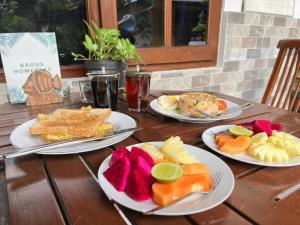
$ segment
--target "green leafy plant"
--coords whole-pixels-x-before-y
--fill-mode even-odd
[[[130,43],[131,42],[127,39],[120,38],[120,32],[116,29],[100,28],[93,22],[89,23],[85,22],[87,26],[89,31],[89,35],[86,34],[83,42],[82,42],[85,48],[88,52],[88,56],[87,57],[81,54],[77,54],[72,52],[75,60],[116,60],[127,61],[132,59],[138,62],[143,62],[136,51],[136,47]]]

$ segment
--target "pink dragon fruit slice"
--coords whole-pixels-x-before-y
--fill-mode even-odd
[[[110,161],[109,164],[111,166],[119,159],[125,156],[128,157],[129,157],[130,153],[126,147],[120,147],[116,149],[113,153]]]
[[[124,191],[127,183],[127,179],[129,175],[131,168],[131,164],[129,158],[126,156],[122,156],[124,157],[121,157],[112,164],[103,174],[106,179],[114,186],[116,190],[121,192]]]
[[[135,159],[138,155],[139,156],[143,157],[146,161],[147,162],[148,162],[151,167],[155,164],[155,163],[152,157],[146,152],[140,148],[138,147],[132,147],[129,158],[130,158],[131,161]]]
[[[272,124],[272,130],[283,131],[284,129],[284,125],[280,123],[274,123],[276,124]]]
[[[265,132],[266,132],[268,136],[272,136],[272,125],[270,121],[268,120],[255,120],[254,123],[252,131],[256,134],[256,133]]]
[[[150,199],[152,196],[152,184],[154,183],[154,179],[151,174],[151,167],[147,161],[141,156],[136,156],[132,161],[132,168],[130,173],[128,177],[127,184],[125,190],[128,196],[137,201],[142,201]]]
[[[242,126],[248,129],[252,130],[253,126],[255,121],[251,121],[253,122],[246,122],[238,124],[240,126]]]
[[[255,120],[251,122],[240,123],[239,125],[240,125],[247,128],[252,130],[254,133],[254,134],[262,132],[266,132],[270,137],[272,134],[272,130],[282,131],[284,128],[283,124],[279,123],[272,124],[272,122],[268,120]]]

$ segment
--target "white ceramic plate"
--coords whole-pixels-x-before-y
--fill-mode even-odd
[[[110,146],[123,140],[130,136],[134,132],[127,132],[114,137],[110,138],[97,142],[89,142],[78,144],[74,146],[63,147],[39,152],[39,154],[57,155],[58,154],[69,154],[85,152],[102,148]],[[44,141],[38,136],[31,136],[28,131],[31,126],[36,122],[36,119],[33,119],[22,124],[13,130],[10,136],[10,140],[13,145],[18,148],[32,147],[44,144]],[[119,125],[120,129],[123,129],[136,127],[136,123],[134,119],[127,115],[122,113],[116,112],[112,112],[111,116],[109,117],[107,121]]]
[[[227,130],[234,125],[220,125],[222,126],[217,126],[209,128],[203,132],[202,137],[203,142],[210,148],[216,152],[229,158],[243,162],[251,164],[263,166],[278,167],[282,167],[295,166],[300,165],[300,157],[294,157],[289,160],[290,161],[280,162],[271,162],[261,161],[253,157],[252,157],[245,153],[233,154],[226,153],[222,151],[219,150],[215,142],[215,138],[214,134]]]
[[[183,122],[196,123],[207,123],[216,121],[221,120],[233,118],[239,116],[242,112],[242,110],[237,111],[232,113],[229,113],[223,116],[222,115],[217,118],[200,118],[185,116],[180,114],[175,110],[166,110],[161,107],[157,99],[155,99],[150,102],[150,106],[152,109],[158,113],[166,116],[171,117]],[[220,100],[224,100],[227,104],[229,110],[234,107],[238,107],[238,105],[236,103],[223,99]]]
[[[227,199],[231,193],[234,187],[234,177],[230,169],[221,159],[214,155],[200,148],[189,145],[185,145],[185,148],[189,153],[194,155],[200,162],[204,163],[208,166],[210,175],[213,177],[217,171],[223,171],[223,175],[221,180],[215,191],[209,194],[199,195],[201,194],[196,194],[171,206],[165,208],[155,212],[154,214],[159,215],[164,215],[173,216],[193,214],[195,213],[202,212],[217,206]],[[144,212],[154,208],[157,206],[151,199],[146,201],[140,202],[134,200],[127,196],[126,192],[118,192],[107,180],[103,175],[103,172],[107,170],[111,156],[108,156],[103,162],[100,167],[98,171],[98,177],[100,185],[104,192],[111,198],[115,201],[122,205],[135,211]],[[161,149],[163,142],[151,142],[149,143],[156,146]],[[139,146],[143,144],[134,145],[134,146]],[[130,150],[132,146],[129,146],[128,149]]]

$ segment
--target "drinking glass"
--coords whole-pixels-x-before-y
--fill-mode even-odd
[[[115,111],[117,109],[118,89],[118,83],[119,73],[112,71],[105,70],[107,71],[95,71],[88,73],[87,72],[88,80],[86,81],[79,82],[80,86],[81,98],[84,103],[92,103],[93,107],[100,108],[110,108]]]
[[[150,72],[142,71],[143,72],[135,71],[128,71],[126,72],[125,81],[125,86],[128,105],[129,112],[130,111],[140,112],[144,112],[147,110],[148,98],[149,100],[150,80],[151,74]]]

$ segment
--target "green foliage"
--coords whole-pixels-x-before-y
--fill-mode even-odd
[[[27,29],[31,29],[31,25],[26,18],[22,17],[18,15],[15,15],[18,8],[18,3],[19,2],[11,0],[13,1],[10,1],[9,5],[3,5],[0,9],[1,16],[0,17],[0,31],[3,32],[13,32],[16,30],[22,31],[26,31]]]
[[[83,44],[85,48],[88,52],[88,57],[78,54],[71,52],[75,60],[116,60],[127,61],[132,59],[138,62],[143,62],[139,56],[136,51],[136,47],[130,43],[131,42],[127,39],[120,38],[120,34],[117,29],[99,28],[93,21],[89,24],[85,22],[87,26],[89,31],[89,35],[86,34],[84,39]]]
[[[207,24],[199,23],[191,30],[194,32],[200,32],[202,37],[202,40],[206,40],[207,38]]]
[[[84,24],[80,22],[82,18],[85,18],[85,0],[8,0],[4,1],[0,0],[0,33],[21,32],[55,32],[56,36],[59,55],[61,64],[65,65],[74,64],[73,58],[71,54],[72,51],[80,53],[86,52],[80,42],[87,30]],[[1,61],[0,66],[1,68]]]

